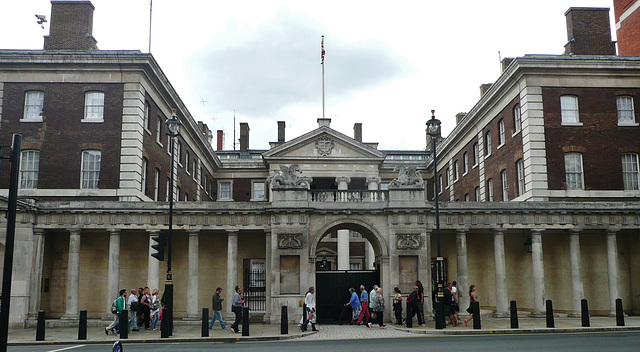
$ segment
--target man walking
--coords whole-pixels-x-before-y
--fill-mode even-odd
[[[372,316],[373,314],[372,304],[373,300],[377,294],[377,289],[378,291],[379,286],[374,284],[372,289],[369,294],[369,315]]]
[[[239,285],[235,287],[235,293],[233,297],[232,310],[235,315],[235,320],[231,327],[232,332],[236,333],[239,332],[238,324],[242,321],[242,310],[244,302],[244,298],[242,296],[242,289]]]
[[[221,314],[222,306],[222,301],[225,299],[220,296],[222,290],[219,286],[212,297],[212,304],[213,316],[211,320],[209,325],[209,329],[212,330],[215,320],[218,319],[222,328],[222,329],[226,329],[226,325],[223,319]]]
[[[113,334],[114,331],[119,334],[120,328],[119,324],[120,322],[120,315],[125,311],[126,313],[126,289],[121,289],[119,292],[119,297],[115,301],[115,313],[112,307],[112,313],[114,313],[114,320],[109,326],[105,328],[105,334],[108,335],[110,330]],[[123,327],[127,329],[129,327]]]
[[[360,301],[362,309],[359,315],[357,324],[358,323],[360,326],[363,322],[363,317],[367,316],[366,317],[366,321],[364,322],[368,327],[368,323],[370,318],[370,313],[368,308],[369,306],[369,296],[363,284],[360,287],[361,294],[360,297]]]
[[[419,309],[420,304],[421,304],[419,292],[419,289],[417,285],[415,285],[413,290],[409,296],[409,301],[411,302],[412,314],[412,315],[407,317],[407,320],[413,319],[414,314],[415,315],[417,315],[418,323],[419,325],[424,326],[424,321],[422,321],[421,315]]]

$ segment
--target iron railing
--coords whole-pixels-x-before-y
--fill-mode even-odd
[[[264,270],[258,270],[244,269],[244,291],[245,307],[248,307],[251,312],[266,312],[266,274]]]

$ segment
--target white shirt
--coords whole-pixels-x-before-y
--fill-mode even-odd
[[[131,303],[136,302],[138,302],[138,300],[137,296],[132,294],[133,295],[129,295],[129,296],[127,304],[127,307],[130,311],[131,307]]]
[[[152,295],[151,302],[151,306],[158,300],[157,295]],[[158,309],[152,310],[151,310],[150,314],[152,315],[160,311],[160,306],[159,304]]]
[[[457,290],[456,286],[452,286],[451,291],[455,301],[457,301],[457,293],[456,295]]]
[[[310,292],[308,292],[305,297],[305,303],[308,309],[315,309],[315,300],[313,294]]]

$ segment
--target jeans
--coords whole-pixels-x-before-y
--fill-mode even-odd
[[[152,318],[151,329],[155,329],[156,327],[156,325],[159,319],[159,310],[152,315]]]
[[[137,321],[136,311],[130,310],[130,315],[129,324],[131,329],[138,330]]]
[[[214,324],[215,320],[218,319],[222,328],[222,329],[226,329],[226,325],[222,318],[221,311],[217,310],[214,310],[213,312],[213,316],[209,324],[209,329],[212,329]]]

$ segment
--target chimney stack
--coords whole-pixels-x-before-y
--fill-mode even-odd
[[[615,43],[611,39],[611,32],[609,14],[609,8],[589,8],[573,7],[565,12],[567,27],[568,42],[565,46],[565,55],[616,55]]]
[[[218,151],[223,150],[223,141],[224,135],[222,130],[217,130],[217,146],[216,150]]]
[[[465,112],[461,112],[457,114],[456,115],[456,125],[458,124],[466,117],[467,113]]]
[[[503,58],[501,62],[501,72],[504,72],[511,63],[512,62],[516,59],[514,58]]]
[[[93,19],[93,12],[95,8],[90,1],[76,0],[51,0],[51,10],[50,33],[44,40],[44,50],[49,51],[86,51],[97,50],[97,42],[92,35]]]
[[[480,89],[481,97],[490,89],[493,84],[491,83],[480,84]]]
[[[354,130],[354,139],[358,141],[358,142],[362,142],[362,123],[355,123],[353,128]]]
[[[278,140],[277,138],[278,143],[282,143],[285,142],[285,128],[286,126],[285,121],[279,121],[277,122],[278,126]]]
[[[240,123],[240,151],[243,152],[248,152],[249,148],[249,127],[248,123]]]

